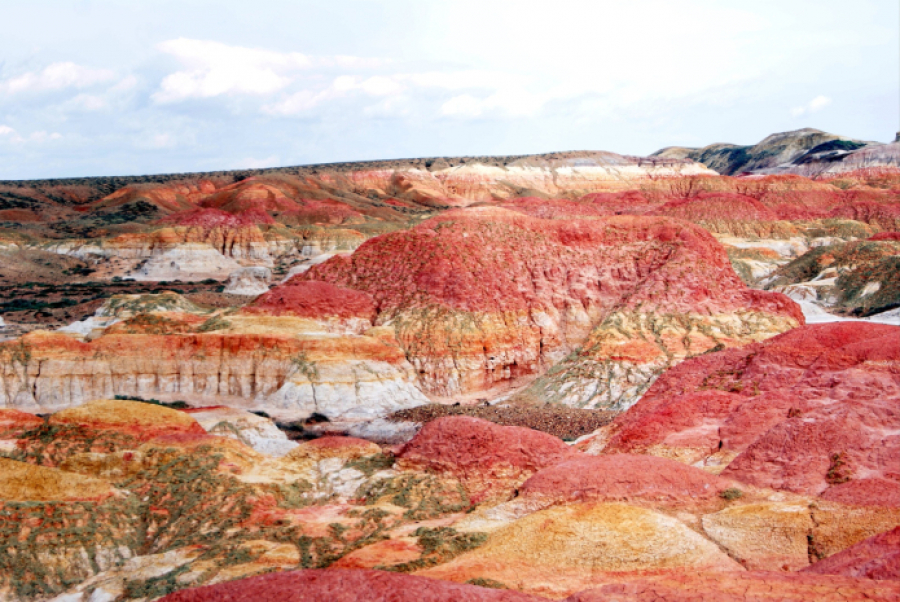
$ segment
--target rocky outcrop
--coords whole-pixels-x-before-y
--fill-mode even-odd
[[[610,452],[646,453],[669,457],[722,472],[722,476],[759,486],[817,495],[857,480],[879,479],[896,480],[896,465],[900,458],[900,441],[894,433],[900,426],[897,404],[900,392],[894,375],[900,358],[898,327],[859,323],[807,325],[761,343],[691,359],[670,370],[656,382],[640,402],[603,430],[592,442],[582,442],[583,449]],[[840,498],[848,502],[853,496],[848,490]]]
[[[284,456],[297,447],[297,443],[290,441],[287,437],[274,423],[271,419],[242,410],[220,406],[216,407],[190,409],[185,411],[207,432],[217,436],[233,438],[261,453],[277,457]]]
[[[236,295],[257,296],[262,294],[268,292],[271,279],[271,270],[264,267],[246,267],[231,273],[226,284],[223,292]]]
[[[155,255],[139,263],[127,276],[136,280],[151,281],[175,280],[192,281],[204,280],[208,278],[217,279],[225,279],[231,273],[240,267],[238,263],[222,255],[211,246],[200,243],[186,243],[170,249],[159,255]]]
[[[891,309],[900,305],[900,243],[889,240],[869,240],[836,244],[815,248],[780,268],[762,281],[767,289],[781,292],[797,300],[813,304],[824,309],[861,317],[871,316]]]
[[[441,418],[426,424],[419,432],[399,453],[401,466],[414,469],[423,469],[451,475],[463,482],[472,501],[501,500],[509,497],[516,488],[530,476],[542,468],[555,465],[573,454],[572,450],[560,440],[550,435],[522,427],[500,426],[482,419],[460,416]]]
[[[664,218],[611,217],[599,220],[570,221],[537,219],[502,210],[488,208],[447,213],[408,231],[371,239],[350,257],[335,257],[292,280],[319,280],[369,293],[378,309],[377,323],[392,325],[426,392],[444,396],[485,390],[540,373],[580,346],[582,351],[573,361],[591,364],[597,374],[586,374],[578,390],[550,395],[553,384],[544,386],[540,394],[578,405],[624,407],[633,402],[659,371],[683,358],[721,345],[728,346],[765,338],[802,322],[800,310],[785,297],[746,290],[731,268],[723,250],[704,230]]]
[[[831,134],[811,128],[773,134],[755,145],[747,146],[719,143],[700,148],[668,147],[654,153],[650,157],[677,159],[693,159],[724,175],[733,175],[741,173],[795,173],[809,176],[827,172],[849,171],[863,167],[886,166],[900,166],[900,155],[885,148],[891,145],[855,140]]]
[[[224,318],[212,318],[207,329],[223,328],[227,332],[210,332],[181,335],[114,334],[83,343],[61,334],[34,333],[2,346],[0,406],[45,411],[67,408],[94,399],[103,399],[121,395],[188,401],[197,405],[227,404],[238,408],[262,410],[286,418],[303,418],[317,411],[330,417],[360,418],[375,417],[428,401],[415,385],[413,370],[391,336],[334,336],[323,330],[309,338],[297,338],[296,333],[310,326],[296,318],[250,317],[232,320],[251,334],[227,333],[234,326]]]

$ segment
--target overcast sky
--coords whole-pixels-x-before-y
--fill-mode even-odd
[[[403,157],[533,153],[586,148],[644,155],[668,145],[702,146],[714,142],[754,143],[771,133],[809,126],[861,139],[891,141],[900,126],[900,4],[895,0],[350,0],[280,1],[0,0],[4,29],[0,42],[0,179],[165,173]]]

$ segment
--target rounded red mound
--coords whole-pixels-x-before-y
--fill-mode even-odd
[[[14,409],[8,408],[0,408],[0,438],[15,438],[27,431],[36,428],[44,423],[43,419],[32,414]]]
[[[501,426],[482,419],[464,416],[448,416],[430,422],[408,443],[402,448],[398,456],[404,464],[450,474],[462,481],[475,502],[488,498],[508,494],[531,474],[543,468],[559,463],[577,453],[559,439],[551,435],[523,427]]]
[[[396,573],[367,570],[341,569],[319,570],[312,569],[268,574],[214,585],[179,591],[161,598],[160,602],[356,602],[364,600],[368,602],[536,602],[543,599],[515,592],[455,583]]]

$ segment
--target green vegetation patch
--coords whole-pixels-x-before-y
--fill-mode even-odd
[[[481,546],[486,542],[488,537],[486,533],[477,532],[469,533],[461,533],[450,527],[431,528],[420,527],[414,533],[422,550],[420,558],[412,561],[390,566],[376,566],[377,569],[399,572],[412,572],[446,562],[466,552]]]
[[[462,484],[454,479],[444,478],[428,475],[407,473],[379,480],[362,487],[356,496],[365,499],[367,506],[379,503],[387,503],[406,508],[403,518],[409,520],[424,520],[450,513],[459,512],[471,506],[469,498]]]

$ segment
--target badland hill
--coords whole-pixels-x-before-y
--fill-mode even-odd
[[[810,129],[771,135],[755,146],[670,147],[646,158],[585,151],[524,156],[414,159],[177,175],[0,182],[0,598],[17,601],[396,600],[540,601],[900,600],[900,145],[859,141]]]

